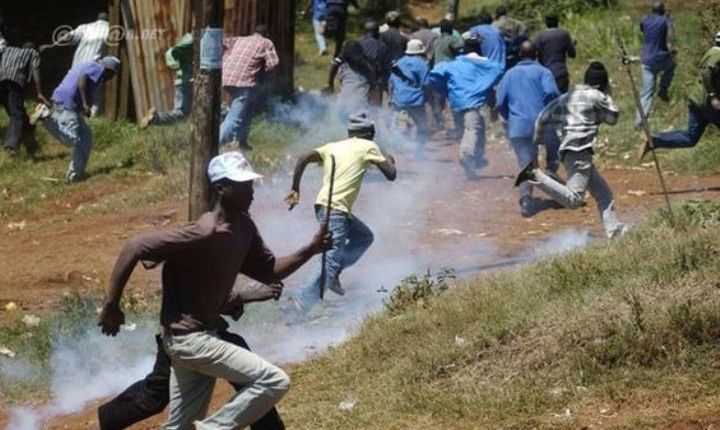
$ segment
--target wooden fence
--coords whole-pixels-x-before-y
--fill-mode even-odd
[[[104,114],[112,119],[125,118],[138,120],[151,106],[161,110],[172,109],[173,101],[175,72],[167,67],[164,60],[165,52],[185,33],[190,30],[192,25],[191,0],[109,0],[110,24],[115,31],[110,38],[109,53],[118,56],[124,64],[122,75],[106,84],[104,103]],[[269,27],[271,41],[275,43],[280,59],[280,69],[274,76],[272,87],[275,92],[286,95],[293,92],[295,0],[225,0],[225,33],[229,36],[251,34],[257,24],[263,23]]]

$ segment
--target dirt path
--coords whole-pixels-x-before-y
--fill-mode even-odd
[[[521,219],[512,182],[517,163],[505,143],[492,142],[487,150],[490,163],[477,181],[465,181],[456,162],[457,146],[441,140],[430,144],[427,161],[416,162],[401,154],[399,158],[400,174],[397,183],[389,184],[375,174],[368,176],[356,211],[376,232],[376,241],[367,258],[374,264],[384,260],[389,268],[397,259],[399,267],[413,269],[433,262],[435,268],[446,262],[464,276],[513,263],[533,250],[547,244],[547,238],[572,228],[589,231],[592,237],[601,237],[602,233],[594,202],[576,211],[552,209],[541,212],[531,219]],[[10,300],[19,304],[23,312],[41,314],[54,310],[63,292],[76,288],[82,291],[102,289],[107,279],[117,252],[127,238],[137,233],[183,222],[186,205],[184,201],[172,201],[105,214],[92,214],[71,222],[64,222],[62,214],[39,218],[22,231],[2,231],[0,270],[4,275],[0,292],[0,305]],[[270,245],[283,251],[292,249],[311,233],[315,225],[309,213],[311,201],[308,191],[299,210],[306,212],[288,214],[280,201],[288,179],[284,177],[258,186],[258,195],[252,211]],[[622,220],[632,223],[663,203],[652,167],[628,168],[606,166],[603,171],[615,194],[618,211]],[[692,198],[715,198],[718,177],[672,177],[668,180],[675,202]],[[45,429],[88,429],[95,424],[95,405],[90,405],[83,413],[55,419]],[[129,293],[137,295],[155,295],[159,282],[159,271],[136,270]],[[225,384],[220,384],[213,402],[220,402],[230,392]],[[163,421],[162,416],[134,428],[141,429],[157,428]],[[311,180],[304,184],[304,190],[311,190],[314,186]],[[372,267],[360,266],[357,271],[372,270]],[[0,429],[5,426],[0,411]],[[406,262],[411,256],[413,264]]]

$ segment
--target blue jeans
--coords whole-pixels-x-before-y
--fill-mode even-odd
[[[690,104],[688,111],[688,127],[687,129],[661,133],[653,136],[653,145],[658,148],[685,148],[694,147],[699,141],[705,130],[710,123],[720,128],[720,111],[716,111],[710,107],[700,108]]]
[[[543,145],[545,146],[546,154],[546,169],[557,174],[560,164],[560,157],[559,153],[560,143],[561,143],[554,126],[548,127],[544,129],[544,136]]]
[[[220,127],[220,135],[219,140],[220,144],[234,141],[242,145],[247,144],[248,135],[249,135],[252,117],[252,106],[254,97],[257,89],[253,87],[234,87],[228,86],[224,88],[230,94],[230,106],[226,116]]]
[[[342,271],[356,263],[371,245],[374,239],[372,231],[361,220],[342,211],[332,210],[330,215],[329,230],[332,235],[332,245],[326,254],[325,289],[337,279]],[[307,311],[320,300],[321,268],[318,266],[318,275],[314,281],[302,289],[299,295],[299,300],[303,309]],[[316,205],[315,209],[318,222],[324,222],[325,212],[325,207]]]
[[[660,63],[651,66],[644,64],[642,65],[643,87],[640,95],[642,108],[646,116],[650,117],[650,110],[652,106],[653,98],[658,79],[659,77],[659,94],[663,95],[667,95],[675,73],[676,63],[672,57],[668,57],[668,59]],[[636,112],[636,124],[640,125],[641,121],[640,113]]]
[[[192,90],[193,86],[191,82],[185,82],[180,84],[175,84],[174,106],[172,111],[162,112],[157,112],[155,118],[153,118],[152,123],[158,125],[168,125],[180,121],[190,113],[192,105]]]
[[[50,116],[43,121],[49,133],[63,144],[73,148],[73,154],[66,174],[66,178],[71,180],[85,175],[85,169],[90,156],[93,138],[91,129],[86,122],[82,113],[73,110],[67,109],[60,105],[56,104]]]
[[[319,51],[323,53],[327,51],[327,44],[324,35],[324,28],[326,24],[324,20],[320,20],[312,19],[313,24],[314,34],[317,46]]]

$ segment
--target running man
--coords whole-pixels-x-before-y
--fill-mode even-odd
[[[103,334],[116,335],[125,318],[119,306],[124,288],[138,261],[149,269],[163,263],[163,293],[161,310],[162,346],[171,360],[169,417],[164,430],[244,428],[258,421],[282,398],[289,388],[289,378],[282,370],[255,354],[222,338],[220,333],[226,326],[219,315],[232,311],[246,299],[232,289],[239,272],[267,285],[275,285],[294,272],[312,257],[330,246],[330,238],[324,225],[309,244],[288,257],[277,259],[265,245],[248,211],[253,200],[253,181],[261,176],[256,173],[241,153],[233,151],[215,157],[209,163],[208,174],[214,196],[214,207],[196,221],[174,230],[137,236],[129,241],[118,257],[99,319]],[[242,386],[225,405],[209,417],[205,416],[217,377]],[[276,299],[282,290],[276,288],[268,294]]]
[[[365,114],[351,116],[348,130],[349,138],[338,142],[329,143],[301,156],[295,167],[292,188],[285,200],[292,210],[299,202],[301,179],[307,165],[311,163],[322,164],[324,173],[323,184],[316,201],[315,210],[317,220],[323,224],[328,205],[328,195],[331,171],[331,156],[334,156],[336,165],[335,170],[334,191],[330,208],[329,230],[332,234],[332,246],[327,252],[325,285],[332,291],[340,295],[344,294],[339,278],[342,271],[356,263],[374,241],[372,230],[351,212],[359,193],[366,170],[375,164],[389,181],[394,181],[397,175],[395,160],[391,155],[383,153],[373,139],[375,135],[374,124],[368,120]],[[295,304],[298,311],[297,319],[301,320],[314,305],[320,300],[321,276],[319,275],[314,281],[302,289]]]
[[[546,106],[536,122],[534,140],[536,144],[542,144],[545,127],[551,124],[558,124],[562,131],[562,141],[560,147],[560,156],[564,163],[568,178],[566,186],[543,172],[534,161],[527,164],[519,173],[515,183],[516,188],[529,180],[567,209],[578,209],[582,204],[587,190],[596,200],[607,238],[623,235],[628,228],[618,221],[614,209],[614,200],[612,191],[593,163],[594,146],[600,124],[605,123],[615,125],[619,118],[619,111],[611,97],[608,73],[604,65],[598,62],[592,62],[586,72],[584,85],[578,85]]]

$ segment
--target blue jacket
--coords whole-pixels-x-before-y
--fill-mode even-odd
[[[500,83],[497,96],[497,106],[500,113],[509,123],[509,138],[528,137],[533,137],[535,122],[541,112],[547,104],[560,95],[557,85],[552,72],[535,61],[529,60],[522,60],[507,72]]]
[[[429,73],[429,69],[424,56],[414,56],[406,55],[399,59],[395,64],[411,82],[407,82],[403,79],[394,73],[391,74],[390,81],[392,85],[392,100],[394,105],[401,108],[420,106],[424,104],[424,94],[423,87],[425,86]]]
[[[454,113],[469,109],[483,107],[488,97],[492,95],[493,86],[500,80],[503,71],[499,64],[486,58],[473,58],[463,54],[452,61],[444,62],[436,65],[430,73],[427,84],[437,91],[447,93],[449,104]]]
[[[499,30],[491,25],[487,24],[482,24],[471,28],[469,31],[471,35],[482,40],[482,55],[492,60],[499,63],[504,70],[506,66],[506,44]]]

